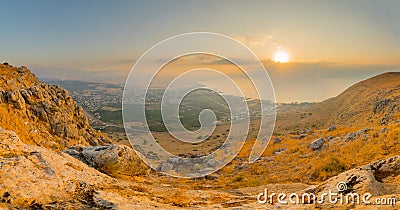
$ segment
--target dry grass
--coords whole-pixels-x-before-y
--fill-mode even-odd
[[[252,187],[274,183],[296,183],[317,184],[344,171],[381,159],[392,156],[397,155],[400,150],[400,123],[385,126],[388,132],[380,133],[384,126],[377,126],[367,133],[369,136],[364,138],[360,136],[356,140],[349,142],[342,141],[348,133],[360,130],[364,127],[354,128],[344,128],[329,132],[322,130],[317,131],[303,139],[293,139],[292,135],[281,136],[282,142],[278,144],[270,143],[261,160],[251,164],[246,163],[253,141],[246,143],[236,159],[226,166],[218,171],[219,179],[211,180],[205,178],[198,180],[177,179],[168,177],[159,177],[160,183],[175,183],[178,187],[182,185],[186,186],[190,189],[200,189],[205,185],[211,185],[213,189],[236,189],[246,187]],[[322,149],[314,151],[307,147],[312,141],[318,138],[328,136],[339,137],[336,139],[325,143]],[[276,155],[272,153],[279,148],[287,148],[286,152]],[[237,165],[243,165],[239,169]]]

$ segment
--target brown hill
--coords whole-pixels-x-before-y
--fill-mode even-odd
[[[108,138],[104,135],[94,130],[89,124],[84,112],[69,95],[67,91],[59,86],[46,84],[38,81],[35,75],[30,72],[26,67],[21,67],[17,68],[7,64],[0,64],[0,126],[6,129],[15,131],[25,143],[28,143],[55,149],[63,149],[69,146],[76,145],[97,145],[109,142]]]
[[[322,129],[331,125],[335,125],[341,127],[358,127],[367,126],[386,125],[395,122],[400,112],[399,99],[400,101],[400,72],[388,72],[357,83],[352,86],[336,97],[328,99],[322,102],[303,106],[298,106],[286,109],[278,114],[276,128],[277,131],[302,131],[308,128],[317,129]]]
[[[228,188],[252,187],[274,183],[295,183],[318,184],[347,170],[379,160],[399,155],[400,147],[400,109],[399,105],[400,89],[400,73],[390,72],[373,77],[352,86],[338,96],[319,103],[312,104],[284,105],[279,108],[275,133],[262,157],[255,163],[249,165],[246,161],[251,151],[252,146],[251,142],[247,143],[237,157],[226,167],[220,170],[218,179],[211,181],[213,185]]]

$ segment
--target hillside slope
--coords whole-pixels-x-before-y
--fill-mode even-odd
[[[338,96],[317,104],[300,105],[278,113],[277,125],[275,133],[262,157],[256,163],[248,164],[246,161],[251,151],[251,141],[245,145],[237,157],[229,164],[218,172],[219,178],[215,181],[210,181],[213,185],[225,188],[253,187],[273,183],[294,183],[317,184],[350,169],[376,161],[392,157],[400,154],[400,109],[399,105],[400,93],[400,73],[385,73],[358,83],[348,89]]]
[[[341,127],[355,127],[383,125],[387,125],[397,121],[400,111],[400,72],[388,72],[357,83],[352,86],[337,96],[321,102],[302,107],[286,110],[288,111],[278,112],[276,130],[280,131],[284,130],[289,131],[301,131],[308,128],[321,129],[333,125]]]

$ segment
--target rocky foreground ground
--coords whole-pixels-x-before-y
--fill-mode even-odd
[[[57,152],[38,146],[24,144],[15,132],[0,128],[0,190],[1,200],[0,207],[7,208],[54,209],[148,209],[159,207],[167,209],[184,207],[191,208],[220,208],[239,207],[245,209],[266,208],[289,208],[329,208],[335,206],[328,204],[317,204],[287,205],[281,204],[274,200],[274,204],[261,204],[256,201],[257,194],[262,193],[266,187],[271,192],[292,192],[300,195],[305,192],[313,193],[318,197],[327,190],[331,190],[337,193],[337,183],[342,182],[346,183],[348,188],[346,193],[356,192],[361,194],[368,192],[374,195],[371,201],[377,197],[398,198],[398,185],[394,184],[390,177],[396,177],[400,172],[400,157],[396,156],[347,171],[334,177],[319,185],[289,184],[277,184],[231,190],[191,190],[183,191],[168,185],[160,185],[156,183],[156,177],[148,175],[148,170],[143,166],[142,171],[137,171],[148,179],[128,180],[117,179],[99,171],[106,165],[115,166],[116,171],[125,170],[130,167],[142,167],[132,159],[133,151],[125,146],[112,145],[86,148],[79,152],[74,149],[70,149],[64,152]],[[362,209],[378,207],[377,205],[347,205]],[[397,207],[390,205],[381,208],[393,209]],[[108,155],[103,155],[106,150]]]

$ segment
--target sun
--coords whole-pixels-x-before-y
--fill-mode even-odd
[[[281,63],[287,63],[289,61],[289,57],[287,53],[283,52],[278,52],[274,54],[274,62]]]

